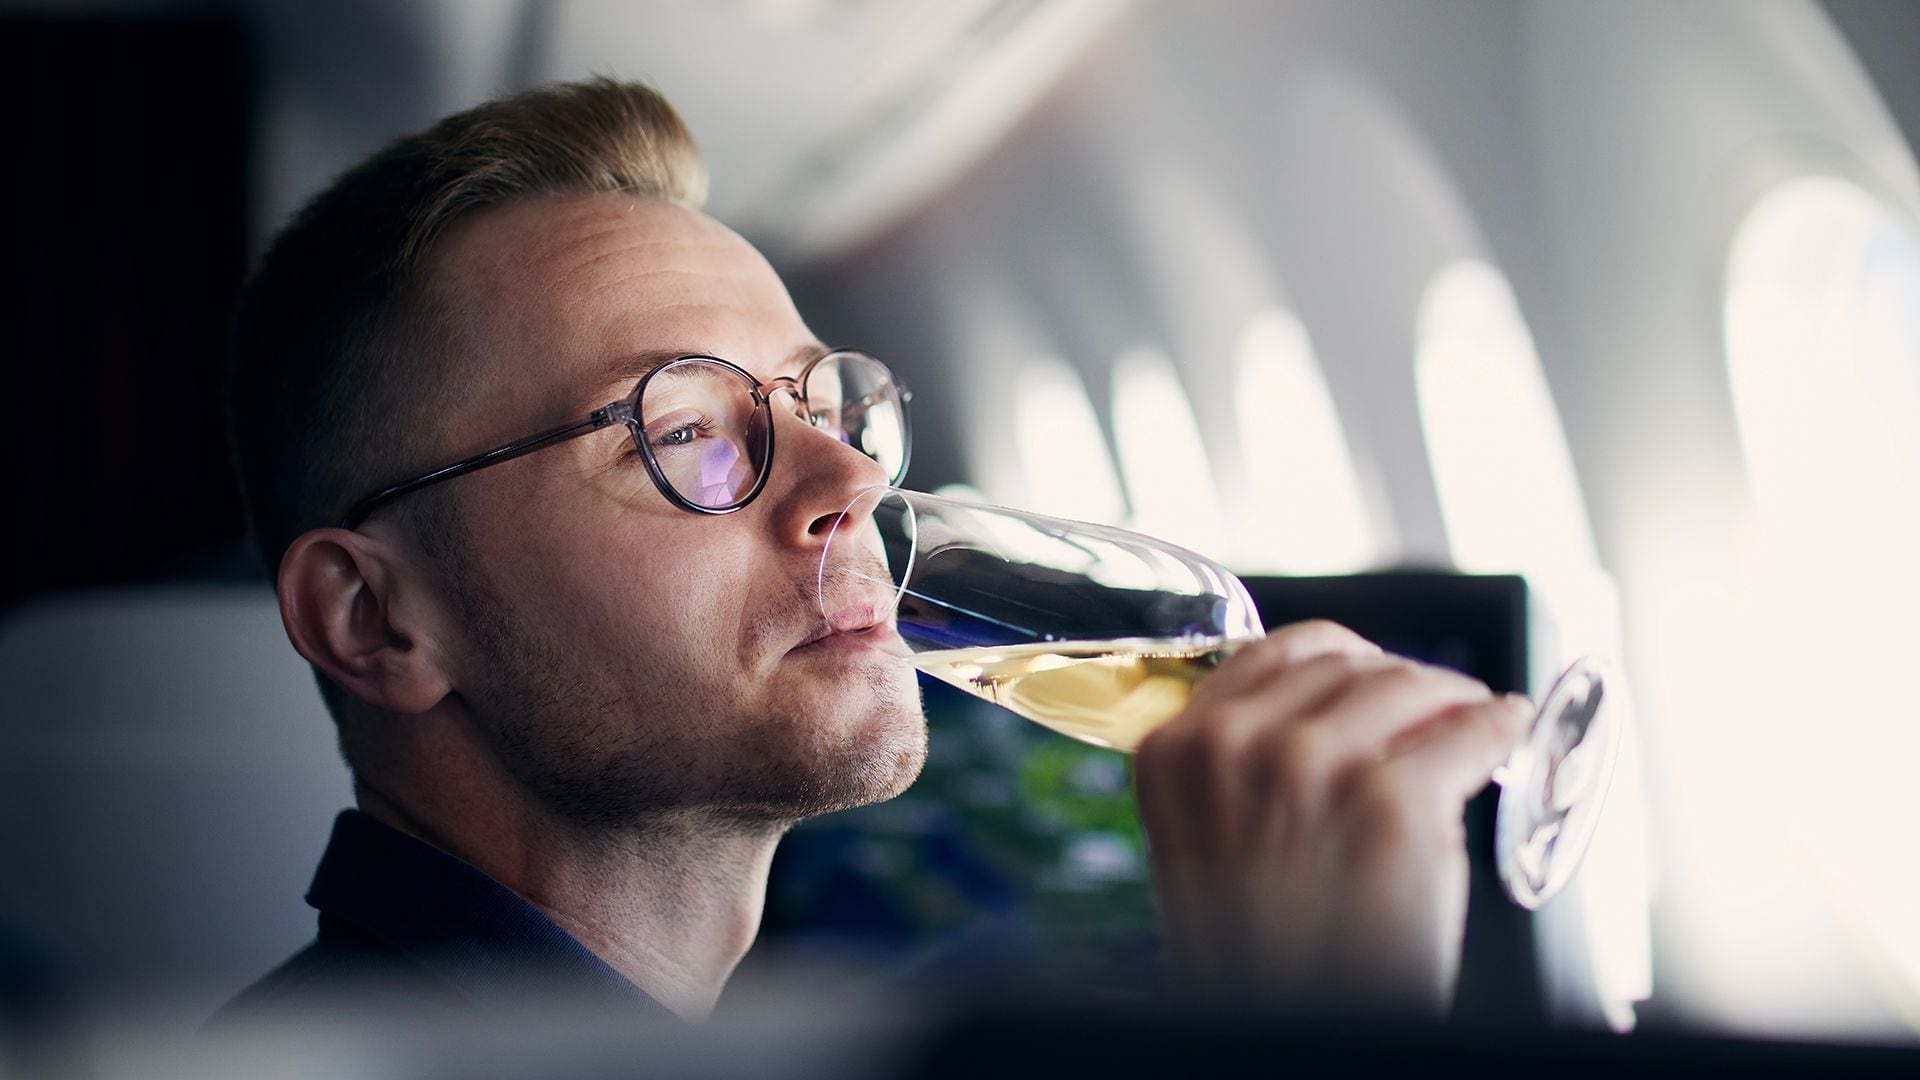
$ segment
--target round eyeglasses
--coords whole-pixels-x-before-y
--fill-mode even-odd
[[[662,494],[680,508],[696,513],[727,514],[745,507],[765,488],[774,451],[773,396],[784,391],[793,397],[797,415],[881,464],[892,484],[904,477],[912,444],[905,405],[912,395],[884,365],[864,353],[836,349],[814,360],[796,377],[778,377],[762,383],[740,366],[716,357],[687,354],[648,370],[626,397],[596,410],[586,418],[521,439],[380,490],[354,503],[341,520],[341,528],[354,529],[378,508],[403,495],[616,424],[628,426],[647,471]]]

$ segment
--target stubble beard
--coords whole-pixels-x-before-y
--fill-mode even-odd
[[[637,655],[632,674],[582,669],[576,655],[543,626],[521,614],[478,570],[472,559],[459,559],[463,570],[448,577],[484,682],[467,697],[503,768],[535,797],[584,834],[616,834],[672,821],[775,831],[809,817],[893,798],[915,781],[926,759],[927,737],[917,686],[871,667],[865,690],[876,706],[876,723],[823,725],[816,716],[750,716],[744,702],[722,689],[703,695],[656,653]]]

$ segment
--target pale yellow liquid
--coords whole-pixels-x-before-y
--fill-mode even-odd
[[[915,667],[945,682],[1066,735],[1094,745],[1132,752],[1147,734],[1182,711],[1196,683],[1213,671],[1231,648],[1227,643],[1127,639],[1101,642],[1053,642],[1005,648],[972,648],[919,653],[912,658]]]

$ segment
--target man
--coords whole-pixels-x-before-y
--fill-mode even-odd
[[[230,383],[235,457],[292,644],[315,667],[354,777],[358,810],[342,814],[308,900],[321,910],[318,940],[242,997],[250,1005],[324,993],[377,1008],[512,1012],[531,990],[582,990],[704,1018],[756,935],[771,856],[784,829],[806,817],[894,796],[915,779],[926,749],[913,671],[863,640],[864,620],[823,624],[814,590],[826,533],[859,488],[898,479],[906,454],[855,413],[898,405],[879,362],[822,346],[758,252],[699,210],[705,177],[690,138],[666,102],[646,88],[596,80],[486,104],[387,148],[318,196],[273,244],[241,302]],[[1526,711],[1460,676],[1393,658],[1336,626],[1291,627],[1235,655],[1139,753],[1137,779],[1175,983],[1187,994],[1440,1011],[1452,991],[1468,887],[1460,811],[1518,739]]]

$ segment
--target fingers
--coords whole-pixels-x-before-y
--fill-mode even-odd
[[[1447,806],[1461,804],[1484,788],[1495,768],[1507,761],[1528,732],[1534,713],[1533,705],[1523,697],[1510,695],[1451,711],[1421,731],[1388,763],[1395,771],[1414,778]]]
[[[1197,687],[1191,703],[1203,707],[1212,702],[1229,700],[1271,680],[1282,671],[1320,656],[1339,655],[1359,657],[1384,655],[1380,647],[1339,625],[1325,620],[1313,620],[1283,627],[1266,637],[1240,647],[1210,676]]]
[[[1523,737],[1531,711],[1523,699],[1495,698],[1483,684],[1459,674],[1392,656],[1331,623],[1292,626],[1244,647],[1198,686],[1182,714],[1143,741],[1134,775],[1175,976],[1205,991],[1325,995],[1340,986],[1442,1009],[1457,970],[1468,878],[1461,808]]]
[[[1249,741],[1295,724],[1359,674],[1392,662],[1376,645],[1331,622],[1313,621],[1291,625],[1239,649],[1213,674],[1199,683],[1179,717],[1148,735],[1138,749],[1140,765],[1137,772],[1143,805],[1151,805],[1162,784],[1153,781],[1165,773],[1184,776],[1186,784],[1210,785],[1206,777],[1242,772],[1240,764]]]
[[[1266,732],[1315,724],[1328,706],[1365,679],[1407,665],[1407,661],[1381,653],[1366,655],[1337,652],[1323,654],[1293,665],[1269,672],[1264,682],[1244,687],[1237,701],[1220,701],[1210,722],[1219,727],[1222,736],[1236,745],[1244,745]],[[1335,740],[1332,750],[1354,740]]]
[[[1374,769],[1408,753],[1380,778],[1410,785],[1409,795],[1476,791],[1513,743],[1501,721],[1514,707],[1476,711],[1494,701],[1486,685],[1459,673],[1393,656],[1336,624],[1317,622],[1293,625],[1244,649],[1198,686],[1182,715],[1144,740],[1136,774],[1143,810],[1156,810],[1161,797],[1206,792],[1205,800],[1233,804],[1284,791],[1289,799],[1311,802],[1354,769]],[[1398,781],[1397,773],[1435,772]]]
[[[1377,757],[1387,754],[1392,744],[1453,710],[1490,701],[1493,694],[1483,683],[1453,671],[1392,657],[1389,662],[1352,680],[1309,721],[1316,729],[1311,736],[1322,739],[1329,750],[1342,758]]]
[[[1333,623],[1299,623],[1243,650],[1195,689],[1182,719],[1174,725],[1193,735],[1205,734],[1231,755],[1266,736],[1312,743],[1314,759],[1334,768],[1357,759],[1376,759],[1387,754],[1392,743],[1448,711],[1488,700],[1492,694],[1482,683],[1452,671],[1393,656]]]

